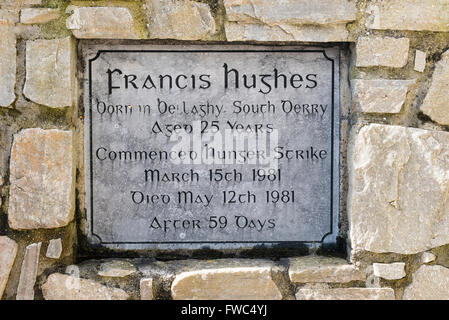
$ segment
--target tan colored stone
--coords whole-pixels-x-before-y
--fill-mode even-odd
[[[13,10],[15,9],[10,10],[4,9],[0,9],[0,26],[12,26],[19,21],[19,17],[18,10]]]
[[[372,113],[399,113],[401,110],[406,98],[410,86],[416,82],[413,80],[387,80],[383,79],[371,80],[366,80],[356,79],[351,81],[353,101],[361,112]]]
[[[365,280],[365,277],[363,273],[353,265],[349,265],[344,259],[328,257],[314,256],[308,256],[304,257],[289,259],[289,276],[291,281],[295,283],[344,283],[354,281]]]
[[[18,287],[17,288],[16,300],[34,300],[34,287],[36,282],[36,278],[38,269],[40,252],[41,246],[41,242],[27,246],[24,258],[22,264]]]
[[[404,278],[406,276],[405,269],[405,263],[399,262],[397,263],[373,263],[373,268],[374,274],[375,276],[380,277],[387,280],[396,280]]]
[[[112,260],[114,261],[109,261],[101,264],[98,274],[99,275],[103,277],[125,277],[135,273],[137,270],[134,265],[126,261],[120,260]]]
[[[421,50],[416,50],[415,57],[414,66],[414,70],[418,72],[424,72],[426,64],[426,52],[420,51]]]
[[[130,297],[124,290],[116,288],[111,288],[98,283],[94,281],[57,273],[50,275],[42,287],[42,292],[45,300],[126,300]]]
[[[429,252],[424,252],[421,257],[421,262],[424,263],[429,263],[435,261],[436,257],[435,255]]]
[[[379,66],[397,68],[402,68],[407,64],[410,40],[406,38],[378,37],[359,37],[356,46],[356,67],[372,67]]]
[[[422,112],[432,118],[432,120],[444,125],[449,125],[449,104],[448,100],[449,84],[449,50],[442,55],[441,60],[436,63],[435,70],[433,74],[430,87],[421,107]]]
[[[431,31],[449,31],[449,1],[445,0],[390,0],[386,1],[380,0],[374,0],[367,6],[367,11],[369,15],[367,22],[367,28],[376,29],[389,30],[387,29],[400,30]]]
[[[40,5],[42,1],[43,0],[0,0],[0,6],[3,8],[20,8],[26,6],[36,5]]]
[[[10,169],[10,191],[8,215],[9,226],[14,229],[56,228],[65,226],[74,218],[74,172],[72,152],[72,132],[53,129],[47,130],[33,128],[23,130],[14,136],[14,140],[11,152]]]
[[[404,300],[449,300],[449,269],[438,265],[422,265],[413,275],[413,279],[410,285],[405,289],[403,297]]]
[[[0,96],[0,107],[8,107],[14,102],[16,98],[14,90],[15,90],[16,76],[16,37],[11,27],[7,25],[0,24]]]
[[[55,259],[59,259],[61,255],[62,251],[62,241],[59,237],[58,239],[51,239],[47,248],[46,255],[47,258]]]
[[[347,23],[355,20],[356,9],[355,1],[337,0],[328,0],[311,2],[306,0],[287,0],[283,1],[269,0],[225,0],[224,4],[226,11],[226,22],[225,27],[227,40],[232,41],[257,40],[262,41],[317,41],[321,42],[336,41],[344,41],[348,39]]]
[[[21,10],[20,19],[21,24],[44,24],[59,18],[60,14],[58,9],[40,8],[27,8]]]
[[[194,40],[209,39],[216,31],[215,22],[208,4],[186,0],[146,0],[146,9],[149,21],[148,27],[149,29],[149,37],[152,39],[167,39]]]
[[[296,295],[297,300],[395,300],[394,290],[390,288],[336,288],[334,289],[299,289]]]
[[[36,103],[56,108],[68,106],[72,106],[72,84],[74,72],[73,63],[74,48],[70,37],[51,40],[41,40],[27,41],[26,50],[26,80],[23,92],[25,96]]]
[[[95,38],[102,39],[137,39],[139,38],[135,30],[134,21],[129,9],[121,7],[85,7],[69,6],[67,9],[67,13],[71,13],[71,16],[67,19],[66,23],[67,29],[72,30],[74,37],[82,39],[91,39]]]
[[[271,267],[237,267],[235,268],[207,269],[189,272],[184,272],[178,275],[173,282],[171,288],[172,296],[174,300],[247,300],[278,300],[283,297],[271,277]]]
[[[140,299],[143,300],[153,300],[154,297],[153,292],[153,279],[151,278],[144,278],[140,280]]]
[[[13,266],[16,256],[18,247],[17,243],[13,240],[5,236],[0,236],[0,299],[1,299],[5,288],[8,281],[10,272]]]
[[[362,127],[356,137],[350,169],[349,213],[350,235],[353,251],[363,250],[381,253],[388,252],[404,254],[413,254],[449,243],[449,199],[446,194],[449,187],[449,133],[397,126],[371,124]]]

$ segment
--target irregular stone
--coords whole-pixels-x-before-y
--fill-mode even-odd
[[[402,68],[407,64],[410,41],[408,38],[377,37],[376,37],[359,37],[356,46],[356,67],[372,67],[379,66],[397,68]]]
[[[47,258],[55,259],[59,259],[61,255],[62,251],[62,242],[60,238],[56,239],[51,239],[47,248],[46,255]]]
[[[12,26],[19,21],[18,14],[18,10],[12,10],[0,9],[0,27],[3,26]]]
[[[442,54],[441,60],[436,63],[434,72],[432,78],[430,87],[421,107],[421,111],[435,121],[443,125],[449,125],[448,99],[447,94],[449,91],[449,50]]]
[[[388,252],[403,254],[413,254],[449,243],[449,199],[446,194],[449,187],[449,133],[397,126],[370,124],[361,128],[355,140],[352,159],[349,202],[349,219],[352,248],[355,251],[363,250],[381,253]]]
[[[387,29],[398,30],[433,31],[449,31],[449,2],[446,0],[391,0],[387,1],[379,0],[374,0],[367,6],[367,12],[370,14],[367,20],[367,27],[373,29],[389,30]]]
[[[344,259],[327,257],[312,256],[289,259],[289,276],[291,281],[295,283],[343,283],[353,281],[365,280],[365,277],[363,273],[353,265],[349,265]]]
[[[1,299],[5,288],[8,281],[9,275],[14,263],[16,256],[18,247],[17,243],[13,240],[5,236],[0,236],[0,299]]]
[[[180,0],[176,1],[170,0],[146,0],[146,9],[149,22],[148,26],[149,30],[149,37],[152,39],[167,39],[194,40],[209,39],[216,31],[215,22],[208,4],[185,0]]]
[[[438,265],[422,265],[413,275],[412,283],[405,289],[403,297],[404,300],[449,300],[449,269]]]
[[[74,172],[72,152],[72,131],[54,130],[45,130],[37,128],[23,130],[14,136],[14,140],[11,152],[10,169],[10,190],[8,216],[9,226],[14,229],[58,228],[66,225],[74,218]]]
[[[422,72],[425,70],[426,62],[426,52],[420,51],[421,50],[416,50],[415,57],[414,70],[418,72]]]
[[[17,288],[16,300],[34,300],[34,289],[38,268],[39,262],[39,258],[41,246],[41,242],[30,245],[26,247],[26,252],[22,264],[18,287]]]
[[[103,277],[125,277],[135,273],[138,270],[132,264],[126,261],[120,260],[112,260],[114,261],[109,261],[102,264],[101,265],[98,274],[99,275]]]
[[[44,24],[59,18],[60,14],[58,9],[40,8],[27,8],[21,10],[20,19],[21,24]]]
[[[116,288],[111,288],[98,283],[94,281],[57,273],[50,275],[47,280],[42,286],[42,292],[45,300],[126,300],[130,297],[124,290]]]
[[[66,23],[67,29],[72,30],[74,37],[82,39],[90,39],[94,38],[105,39],[138,39],[139,37],[134,28],[134,21],[129,9],[122,7],[85,7],[69,6],[67,9],[67,13],[71,13],[71,16],[67,19]]]
[[[151,278],[144,278],[140,280],[140,296],[141,300],[153,300],[153,279]]]
[[[296,295],[297,300],[395,300],[394,290],[390,288],[336,288],[334,289],[299,289]]]
[[[14,90],[15,90],[16,76],[16,37],[11,27],[7,25],[0,24],[0,89],[0,107],[8,107],[14,102],[16,98]]]
[[[387,80],[383,79],[373,80],[366,80],[356,79],[351,81],[353,101],[361,112],[372,113],[399,113],[405,101],[410,86],[416,82],[413,80]]]
[[[41,40],[27,41],[26,48],[26,80],[23,92],[25,96],[36,103],[56,108],[68,106],[72,106],[72,90],[74,70],[73,63],[73,44],[69,36],[67,38],[48,40]]]
[[[421,257],[421,262],[424,263],[429,263],[435,261],[436,257],[435,255],[429,252],[424,252]]]
[[[405,263],[399,262],[397,263],[391,263],[387,264],[383,263],[373,263],[373,267],[374,275],[378,277],[380,277],[387,280],[396,280],[401,279],[406,276],[405,269]]]
[[[42,0],[0,0],[0,6],[3,8],[19,8],[24,6],[39,5],[41,4]]]
[[[271,277],[271,268],[267,267],[240,267],[235,268],[207,269],[188,272],[184,272],[176,276],[171,288],[172,296],[174,300],[264,300],[279,300],[283,297]]]
[[[248,40],[265,41],[317,41],[321,42],[336,41],[348,41],[348,32],[346,28],[347,23],[355,20],[356,9],[355,1],[336,0],[329,0],[312,2],[305,0],[286,0],[281,2],[274,0],[225,0],[224,4],[226,11],[226,20],[225,27],[227,40],[232,41]]]

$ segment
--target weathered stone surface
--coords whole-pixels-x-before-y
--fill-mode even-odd
[[[43,0],[0,0],[0,6],[6,8],[17,8],[25,6],[38,5],[40,5],[42,1]]]
[[[366,80],[356,79],[351,81],[353,101],[357,106],[360,111],[370,113],[399,113],[404,103],[410,86],[416,82],[413,80],[386,80],[382,79],[374,80]]]
[[[17,288],[16,300],[34,300],[34,289],[38,268],[40,251],[41,247],[41,242],[27,246],[24,258],[22,264],[18,287]]]
[[[27,8],[21,10],[20,19],[21,24],[44,24],[59,18],[60,14],[58,9],[40,8]]]
[[[120,260],[112,260],[114,261],[109,261],[102,264],[98,273],[98,275],[99,275],[103,277],[125,277],[135,273],[137,271],[136,270],[135,266],[130,263],[126,261]]]
[[[425,70],[426,62],[426,52],[420,51],[421,50],[416,50],[415,57],[414,66],[414,70],[419,72],[423,72]]]
[[[50,275],[42,287],[42,292],[45,300],[126,300],[130,297],[124,290],[116,288],[111,288],[103,285],[91,280],[78,278],[71,276],[58,273]]]
[[[151,278],[144,278],[140,280],[140,299],[143,300],[153,300],[153,279]]]
[[[60,238],[56,239],[51,239],[47,248],[46,255],[47,258],[55,259],[59,259],[61,255],[62,251],[62,242]]]
[[[0,299],[1,299],[9,277],[10,272],[14,263],[17,252],[18,247],[17,243],[13,240],[5,236],[0,236]]]
[[[395,300],[394,290],[390,288],[336,288],[334,289],[299,289],[296,295],[297,300]]]
[[[11,10],[4,9],[0,9],[0,27],[5,26],[12,26],[19,21],[19,17],[18,10],[11,9]]]
[[[185,272],[178,275],[173,282],[171,289],[173,299],[178,300],[219,300],[223,299],[242,300],[247,300],[251,299],[258,300],[278,300],[283,297],[271,277],[271,268],[267,267],[249,267],[233,268],[213,269]]]
[[[338,41],[346,41],[348,37],[348,32],[346,28],[347,23],[354,20],[356,11],[355,1],[336,0],[329,0],[312,2],[304,0],[288,0],[280,2],[275,0],[262,1],[258,0],[224,0],[227,18],[225,24],[226,36],[229,41],[255,40],[260,41],[317,41],[321,42]]]
[[[431,117],[435,121],[444,125],[449,125],[449,108],[448,103],[449,81],[449,50],[442,55],[441,60],[436,63],[435,70],[433,74],[430,87],[421,107],[422,112]]]
[[[421,257],[421,262],[424,263],[429,263],[435,261],[436,257],[435,255],[429,252],[424,252]]]
[[[380,29],[384,30],[388,29],[401,30],[432,31],[449,31],[449,2],[446,0],[391,0],[387,1],[375,0],[368,5],[367,10],[369,14],[367,22],[367,27],[373,29]]]
[[[66,22],[67,29],[72,30],[74,37],[82,39],[90,39],[94,38],[107,39],[135,39],[139,38],[135,30],[133,18],[129,10],[129,9],[121,7],[83,7],[69,6],[67,9],[67,13],[71,13],[71,15]]]
[[[422,265],[413,275],[413,279],[410,285],[405,289],[403,297],[404,300],[449,300],[449,269],[438,265]]]
[[[185,0],[173,1],[175,0],[146,0],[146,7],[149,22],[148,26],[149,30],[149,37],[152,39],[168,39],[191,40],[198,40],[210,38],[216,31],[215,22],[208,4]]]
[[[410,41],[408,38],[377,37],[376,37],[359,37],[356,46],[356,67],[372,67],[379,66],[397,68],[402,68],[407,64]]]
[[[375,252],[391,252],[403,254],[413,254],[449,243],[449,199],[446,194],[449,187],[449,133],[445,132],[376,124],[372,124],[362,127],[355,140],[351,170],[349,214],[350,234],[353,251],[364,250]]]
[[[293,258],[289,260],[289,276],[291,281],[295,283],[319,283],[323,282],[328,283],[342,283],[360,280],[365,280],[364,274],[353,265],[349,265],[344,259],[327,257],[313,256],[306,256],[308,257]]]
[[[24,88],[24,95],[31,100],[37,103],[51,107],[63,107],[72,105],[72,84],[74,68],[73,67],[73,45],[70,36],[66,38],[50,40],[41,40],[27,41],[26,50],[26,80]]]
[[[387,264],[383,263],[373,263],[373,268],[374,274],[375,276],[383,278],[387,280],[397,280],[402,278],[406,276],[405,269],[405,263],[399,262],[397,263],[391,263]]]
[[[72,132],[53,129],[45,130],[37,128],[23,130],[15,135],[11,153],[10,168],[10,191],[8,217],[10,228],[18,229],[56,228],[66,226],[74,217],[74,186],[72,156]]]
[[[14,92],[16,80],[16,37],[11,27],[6,24],[7,22],[4,24],[6,25],[0,24],[0,94],[0,107],[8,107],[15,101],[16,97]]]

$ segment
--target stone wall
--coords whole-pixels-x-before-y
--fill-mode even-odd
[[[140,0],[132,1],[0,0],[0,298],[5,299],[414,299],[449,299],[449,0],[284,0]],[[342,140],[341,161],[348,164],[348,175],[342,175],[342,187],[340,235],[347,248],[335,251],[304,249],[293,251],[207,251],[172,254],[168,252],[112,252],[88,248],[79,230],[83,224],[83,193],[82,162],[78,156],[82,150],[82,113],[80,109],[79,70],[76,48],[83,39],[125,40],[132,39],[152,40],[156,43],[178,40],[206,43],[336,44],[349,48],[349,71],[342,70],[342,80],[352,92],[343,92],[341,130],[350,134]]]

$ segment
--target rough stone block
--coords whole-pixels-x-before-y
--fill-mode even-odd
[[[72,276],[56,273],[50,275],[42,287],[42,292],[45,300],[126,300],[130,297],[125,291],[121,289],[108,287],[91,280],[79,278]]]
[[[74,217],[74,190],[72,146],[72,132],[54,129],[48,130],[34,128],[24,130],[15,135],[11,153],[10,168],[10,191],[8,215],[9,226],[14,229],[56,228],[66,226]]]
[[[60,14],[58,9],[40,8],[27,8],[21,10],[20,19],[21,24],[44,24],[59,18]]]
[[[13,240],[5,236],[0,236],[0,300],[2,296],[9,278],[9,275],[14,263],[16,256],[18,247],[17,243]]]
[[[421,257],[421,262],[424,263],[429,263],[435,261],[436,257],[435,255],[430,252],[424,252]]]
[[[379,66],[397,68],[402,68],[407,64],[410,40],[406,38],[378,37],[361,37],[357,39],[356,50],[356,67],[374,67]]]
[[[65,38],[50,40],[41,40],[27,41],[26,50],[26,80],[24,88],[24,95],[34,102],[51,107],[64,107],[72,105],[72,89],[74,73],[73,61],[74,57],[74,49],[70,37]]]
[[[394,290],[390,288],[336,288],[334,289],[299,289],[296,295],[297,300],[395,300]]]
[[[426,52],[420,51],[421,50],[416,50],[415,57],[414,66],[414,70],[418,72],[424,72],[426,64]]]
[[[139,38],[134,28],[134,21],[129,9],[121,7],[83,7],[69,6],[67,9],[67,13],[71,13],[71,16],[67,19],[66,23],[67,29],[72,30],[74,37],[82,39],[91,39],[95,38],[102,39],[137,39]]]
[[[148,26],[149,30],[149,37],[152,39],[168,39],[191,40],[198,40],[210,38],[216,31],[215,22],[208,4],[186,0],[146,0],[146,9],[149,22]]]
[[[41,242],[27,246],[24,258],[22,264],[18,287],[17,288],[16,300],[34,300],[34,287],[36,282],[36,278],[38,269],[40,252],[41,246]]]
[[[0,25],[0,97],[0,107],[8,107],[14,102],[16,98],[14,90],[15,90],[16,78],[16,37],[11,27],[7,25]]]
[[[49,241],[49,244],[47,248],[46,255],[47,258],[55,259],[59,259],[61,255],[62,251],[62,242],[60,238],[56,239],[53,239]]]
[[[267,267],[238,267],[234,268],[213,269],[184,272],[175,277],[171,289],[173,300],[271,300],[280,300],[282,296],[279,290],[271,277],[271,268]]]
[[[387,80],[383,79],[371,80],[366,80],[356,79],[351,81],[353,101],[361,112],[372,113],[399,113],[401,110],[406,98],[410,86],[416,82],[413,80]]]
[[[362,127],[356,137],[350,168],[349,214],[350,234],[352,249],[356,251],[363,250],[381,253],[388,252],[404,254],[413,254],[449,243],[449,199],[446,194],[449,187],[449,133],[397,126],[373,124]]]
[[[101,265],[98,274],[99,275],[103,277],[116,277],[120,278],[122,277],[126,277],[135,273],[138,270],[132,264],[126,261],[118,260],[112,260],[114,261],[109,261],[102,264]]]
[[[289,260],[289,276],[291,281],[295,283],[344,283],[354,281],[365,280],[365,277],[363,273],[353,265],[349,265],[344,259],[328,257],[312,256],[306,256],[308,257],[293,258]]]
[[[449,108],[448,103],[449,81],[449,50],[444,53],[440,61],[436,63],[435,70],[432,76],[431,85],[421,107],[421,111],[435,121],[443,125],[449,125]]]
[[[397,280],[402,278],[406,276],[405,269],[405,263],[399,262],[397,263],[391,263],[387,264],[383,263],[374,263],[373,266],[374,275],[378,277],[380,277],[387,280]]]
[[[449,300],[449,269],[438,265],[422,265],[413,275],[413,279],[410,285],[405,289],[403,297],[404,300]]]
[[[151,278],[144,278],[140,280],[140,296],[141,300],[153,300],[153,279]]]

